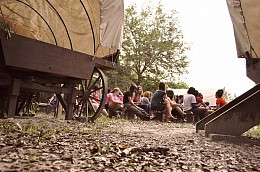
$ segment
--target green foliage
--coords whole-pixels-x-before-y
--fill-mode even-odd
[[[180,29],[179,30],[178,20],[176,16],[176,11],[172,11],[169,13],[165,13],[161,4],[154,8],[150,4],[139,12],[136,5],[133,5],[126,9],[125,16],[125,21],[123,47],[120,62],[120,67],[113,73],[117,75],[109,75],[115,77],[109,77],[109,81],[112,86],[116,85],[126,89],[126,85],[128,86],[133,83],[142,85],[145,90],[156,90],[159,82],[163,80],[166,80],[170,82],[174,82],[177,76],[187,73],[186,69],[188,65],[187,56],[183,54],[190,48],[183,42],[183,35]]]
[[[6,23],[0,23],[0,30],[8,32],[14,33],[14,32],[10,26]]]
[[[39,104],[40,103],[36,102],[31,105],[31,109],[29,111],[29,115],[36,115],[36,114],[39,109],[40,111]]]
[[[129,74],[127,74],[127,69],[125,67],[121,66],[119,66],[116,70],[106,71],[105,70],[105,74],[108,79],[108,86],[111,90],[112,89],[116,87],[118,87],[122,90],[120,91],[124,91],[128,90],[130,85],[133,84],[134,84],[131,80],[129,76]]]
[[[243,136],[254,138],[260,139],[260,125],[256,125],[258,126],[255,126],[249,130],[247,132],[243,133]]]
[[[164,12],[161,3],[156,8],[152,8],[150,4],[144,9],[143,9],[138,13],[137,5],[133,5],[126,9],[125,22],[125,28],[123,44],[123,49],[121,57],[120,66],[115,70],[107,72],[108,80],[110,88],[119,87],[123,90],[127,90],[131,84],[142,85],[145,90],[156,90],[160,81],[166,80],[172,83],[175,81],[175,77],[187,73],[186,68],[188,65],[187,57],[183,53],[189,49],[182,40],[183,36],[179,28],[175,10],[168,14]]]
[[[188,89],[189,87],[186,83],[181,81],[182,82],[172,83],[167,83],[168,85],[168,87],[176,89]]]

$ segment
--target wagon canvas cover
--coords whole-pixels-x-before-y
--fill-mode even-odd
[[[233,23],[234,31],[236,42],[238,57],[246,57],[248,53],[252,58],[259,58],[260,52],[260,0],[227,0],[227,3],[231,18]]]
[[[123,0],[0,0],[0,5],[1,9],[0,20],[1,23],[8,26],[13,33],[55,45],[101,58],[115,53],[121,46],[124,12]]]

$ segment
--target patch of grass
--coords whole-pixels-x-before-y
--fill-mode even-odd
[[[3,133],[7,133],[12,132],[10,133],[21,131],[21,126],[17,125],[13,124],[15,123],[9,122],[4,122],[6,123],[1,123],[0,128],[0,132]]]
[[[100,117],[95,120],[95,123],[99,125],[99,124],[106,125],[112,121],[113,119],[114,121],[114,118],[110,118],[103,116]]]
[[[247,132],[243,133],[243,136],[249,137],[253,138],[260,139],[260,125],[256,125],[258,126],[255,126],[249,130]]]
[[[38,142],[52,141],[54,140],[50,140],[51,136],[55,136],[57,133],[57,128],[49,127],[51,126],[41,123],[33,123],[33,122],[28,120],[25,123],[18,120],[16,120],[12,122],[5,122],[1,123],[0,128],[0,133],[3,134],[8,134],[13,133],[19,135],[19,137],[27,136],[31,136],[36,139],[34,140],[36,144]]]
[[[42,152],[38,152],[36,153],[30,154],[28,157],[28,163],[30,163],[34,161],[35,161],[36,157],[38,157],[42,155]]]

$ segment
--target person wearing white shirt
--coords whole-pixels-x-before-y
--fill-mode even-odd
[[[203,107],[201,107],[200,103],[197,103],[195,95],[194,95],[196,90],[195,89],[194,87],[190,87],[188,90],[186,95],[184,95],[184,105],[183,103],[184,112],[188,112],[189,111],[194,112],[192,113],[200,118],[198,119],[201,119],[209,115],[210,112],[209,112],[207,108]]]

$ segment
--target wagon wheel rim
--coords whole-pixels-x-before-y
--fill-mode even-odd
[[[87,110],[86,114],[89,122],[94,122],[100,115],[105,106],[105,103],[107,95],[107,82],[106,78],[104,74],[101,69],[95,68],[94,69],[90,79],[85,81],[85,83],[83,84],[85,88],[83,102],[82,102],[84,106]],[[103,95],[98,98],[93,97],[93,93],[96,91]],[[95,108],[93,101],[96,101],[100,102],[98,106]],[[92,113],[87,112],[89,107],[92,112]],[[98,88],[95,87],[95,85],[98,85]],[[82,112],[82,108],[81,110],[80,114]]]

